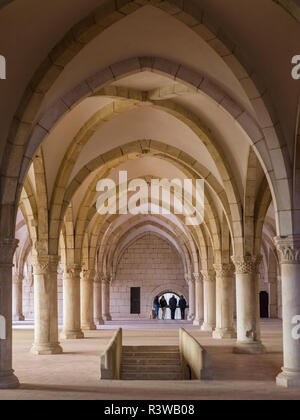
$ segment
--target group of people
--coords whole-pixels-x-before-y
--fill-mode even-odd
[[[183,296],[180,296],[179,302],[176,298],[174,294],[170,299],[168,304],[165,298],[165,296],[162,296],[160,300],[158,295],[155,299],[154,302],[154,306],[153,315],[154,319],[158,319],[159,315],[159,310],[161,307],[162,313],[162,318],[164,321],[166,314],[166,310],[169,306],[171,313],[171,319],[175,321],[175,316],[176,310],[179,306],[181,313],[181,319],[184,320],[185,318],[185,311],[187,307],[187,303]]]

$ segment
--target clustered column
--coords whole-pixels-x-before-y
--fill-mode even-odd
[[[283,321],[283,335],[284,357],[284,366],[281,373],[277,378],[277,385],[285,387],[300,387],[300,235],[295,236],[289,236],[285,238],[278,237],[275,240],[280,258],[281,269],[282,289]]]
[[[236,338],[236,333],[234,329],[233,320],[233,314],[234,298],[233,294],[234,274],[234,268],[233,264],[216,264],[214,266],[216,274],[216,328],[213,334],[214,339]]]
[[[202,324],[203,316],[203,283],[201,275],[199,273],[195,273],[193,274],[195,281],[195,317],[192,325],[199,326]]]
[[[103,317],[102,314],[102,277],[100,273],[97,273],[94,278],[94,322],[98,325],[103,325],[104,323]]]
[[[188,319],[190,320],[194,320],[195,316],[195,283],[193,279],[189,276],[185,278],[187,279],[189,290],[189,308]]]
[[[16,272],[13,276],[13,321],[24,321],[25,319],[24,315],[23,314],[23,292],[22,294],[23,288],[23,274],[17,273]]]
[[[63,297],[64,295],[63,314],[64,323],[63,330],[60,337],[63,339],[81,339],[85,337],[81,329],[81,322],[80,299],[80,277],[81,267],[76,264],[65,267],[63,277]]]
[[[265,349],[260,340],[260,325],[259,302],[259,285],[258,278],[259,268],[262,258],[261,256],[241,256],[241,257],[232,257],[236,272],[236,285],[237,307],[237,342],[234,351],[235,353],[256,354],[264,353]]]
[[[59,260],[59,256],[44,255],[46,256],[37,256],[32,258],[33,271],[34,277],[34,295],[35,337],[33,346],[31,352],[37,355],[46,355],[62,353],[62,349],[59,344],[58,339],[58,320],[57,297],[57,271]]]
[[[94,312],[93,291],[93,286],[94,288],[93,282],[95,274],[95,270],[83,270],[81,278],[81,326],[82,330],[95,330],[96,326],[93,319]]]
[[[12,368],[12,278],[13,256],[17,246],[18,241],[14,239],[0,239],[0,389],[15,388],[19,386],[19,382]]]
[[[110,288],[111,280],[110,276],[103,276],[102,279],[102,294],[103,314],[103,319],[106,321],[111,321],[112,319],[110,313]]]
[[[216,323],[216,285],[215,274],[213,270],[208,271],[204,270],[202,272],[203,279],[204,285],[203,283],[204,289],[204,322],[200,329],[203,331],[211,332],[215,329]]]

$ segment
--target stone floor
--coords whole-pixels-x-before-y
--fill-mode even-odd
[[[262,337],[268,353],[260,356],[236,355],[232,353],[233,340],[216,341],[187,322],[171,321],[152,321],[148,320],[126,321],[119,320],[108,323],[100,330],[86,333],[86,340],[63,341],[64,354],[56,356],[33,356],[29,352],[33,338],[33,332],[31,323],[19,324],[14,328],[14,367],[21,383],[20,389],[0,391],[0,399],[121,399],[125,400],[140,399],[173,399],[178,400],[191,399],[195,400],[206,399],[300,399],[300,390],[288,390],[276,387],[274,380],[282,365],[282,333],[280,321],[270,320],[262,321]],[[124,329],[124,345],[174,345],[178,343],[178,328],[183,326],[193,334],[208,351],[212,359],[214,377],[213,381],[194,382],[180,381],[176,382],[126,381],[99,381],[99,357],[107,344],[115,329],[120,326]]]

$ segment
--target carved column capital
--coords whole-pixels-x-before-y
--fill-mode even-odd
[[[291,236],[284,237],[277,237],[273,239],[277,248],[281,264],[300,264],[300,235]]]
[[[213,270],[201,270],[201,272],[203,279],[204,282],[211,282],[215,281],[215,274]]]
[[[193,273],[193,277],[196,283],[197,283],[201,282],[202,278],[201,279],[201,274],[199,273]]]
[[[189,284],[191,282],[193,283],[194,282],[193,277],[189,274],[185,274],[184,278],[185,278],[186,283]]]
[[[109,285],[111,282],[111,277],[110,275],[106,275],[102,274],[101,280],[102,278],[102,284]]]
[[[63,274],[64,278],[73,279],[71,280],[78,278],[76,279],[80,279],[81,270],[81,266],[77,264],[71,264],[64,267]]]
[[[19,240],[12,238],[0,238],[0,266],[11,267],[13,266],[13,257],[19,242]]]
[[[100,272],[96,272],[95,270],[94,280],[93,278],[94,282],[95,283],[102,283],[102,273]]]
[[[18,284],[22,283],[22,282],[24,278],[23,274],[15,273],[14,275],[13,273],[12,280],[13,284]]]
[[[235,256],[232,257],[232,261],[235,266],[235,270],[236,274],[257,274],[259,271],[259,267],[261,263],[262,259],[262,256],[258,255],[260,256],[239,256],[235,257]]]
[[[235,269],[234,265],[230,263],[226,264],[214,264],[214,267],[216,274],[217,277],[231,277],[234,275]]]
[[[58,256],[50,255],[44,255],[42,256],[33,256],[31,260],[32,264],[33,270],[34,275],[44,275],[50,273],[57,273],[58,265],[60,259]]]

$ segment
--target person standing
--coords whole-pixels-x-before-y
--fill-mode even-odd
[[[171,319],[173,320],[175,319],[175,315],[177,307],[177,302],[178,304],[176,297],[173,295],[171,299],[169,301],[169,305],[171,312]]]
[[[185,320],[185,312],[187,305],[187,303],[183,296],[181,296],[179,301],[179,305],[181,312],[181,319],[184,320]]]
[[[167,302],[164,296],[163,295],[160,301],[160,306],[162,310],[162,320],[166,319],[165,318],[166,310],[167,306]]]
[[[159,298],[157,295],[154,300],[155,315],[155,319],[158,319],[159,311]]]

